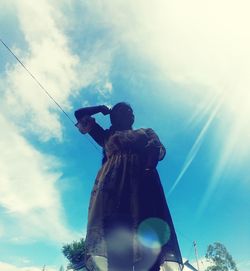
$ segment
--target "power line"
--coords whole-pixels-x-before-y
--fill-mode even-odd
[[[44,92],[56,105],[63,113],[68,119],[71,123],[75,124],[74,122],[64,109],[62,107],[55,99],[46,89],[32,73],[23,63],[9,47],[0,37],[0,40],[1,42],[4,46],[13,56],[20,64],[28,73],[35,81]],[[100,151],[92,141],[90,141],[87,137],[87,139],[95,148],[98,152]]]
[[[22,62],[14,53],[6,44],[0,37],[1,44],[2,43],[5,47],[14,57],[21,65],[29,74],[35,81],[45,93],[58,107],[73,124],[74,124],[74,122],[70,117],[60,105],[46,89],[39,81],[30,71]]]
[[[0,40],[1,42],[5,47],[14,57],[22,66],[29,74],[35,81],[46,94],[58,107],[73,124],[74,124],[74,122],[70,117],[60,105],[52,96],[38,80],[22,62],[14,53],[5,43],[1,38]]]

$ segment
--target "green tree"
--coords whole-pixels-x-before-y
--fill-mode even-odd
[[[206,271],[238,271],[238,270],[234,261],[232,257],[229,253],[224,245],[218,242],[216,242],[211,245],[209,245],[205,256],[213,265],[207,268]]]
[[[67,244],[62,247],[62,252],[69,262],[67,269],[70,269],[77,270],[84,267],[85,265],[84,259],[85,251],[85,243],[83,238],[79,241],[74,241],[70,244]]]

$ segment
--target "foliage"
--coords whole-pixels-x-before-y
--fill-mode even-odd
[[[68,269],[72,269],[76,270],[78,266],[84,266],[85,244],[83,237],[80,241],[74,241],[70,244],[67,244],[62,247],[62,252],[64,255],[68,260],[70,262],[67,268]]]
[[[229,253],[224,245],[218,242],[216,242],[213,244],[208,246],[207,251],[205,256],[213,265],[207,268],[206,271],[238,271],[238,270],[234,261],[232,257]]]

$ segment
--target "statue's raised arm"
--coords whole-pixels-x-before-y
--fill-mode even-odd
[[[110,113],[110,109],[107,106],[103,105],[99,105],[101,106],[97,106],[87,107],[81,108],[75,111],[75,116],[78,122],[74,125],[79,129],[79,131],[83,134],[89,133],[92,138],[101,146],[103,147],[105,138],[105,131],[95,120],[92,116],[98,113],[103,113],[101,114],[106,115]]]

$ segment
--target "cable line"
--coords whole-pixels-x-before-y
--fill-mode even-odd
[[[56,105],[64,114],[68,119],[71,123],[75,124],[73,120],[71,118],[58,102],[53,97],[39,81],[32,73],[23,63],[15,54],[1,38],[0,39],[1,42],[4,46],[13,56],[20,64],[28,73],[35,81],[44,92]],[[100,151],[92,141],[91,141],[86,137],[89,142],[93,145],[98,152],[100,152]]]
[[[1,44],[2,43],[5,47],[14,57],[21,65],[29,74],[35,81],[46,94],[58,107],[73,124],[74,124],[74,122],[70,117],[60,105],[52,96],[39,81],[22,62],[14,53],[4,42],[0,37]]]

